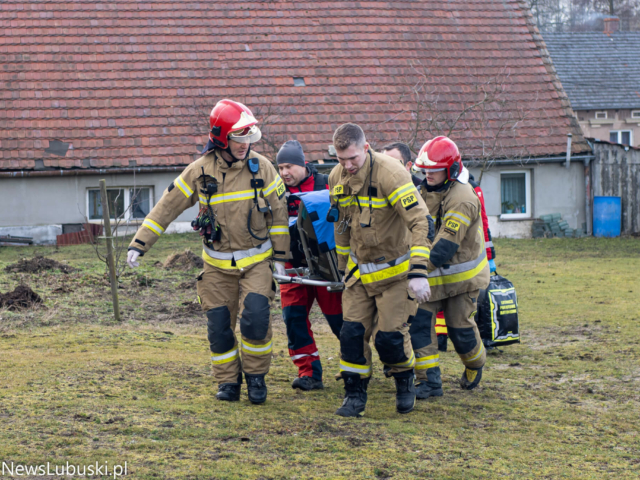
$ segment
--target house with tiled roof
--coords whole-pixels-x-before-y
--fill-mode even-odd
[[[559,77],[571,102],[572,107],[586,137],[636,147],[640,146],[640,32],[623,32],[617,30],[618,18],[610,18],[605,22],[608,31],[596,32],[543,33],[543,35]]]
[[[208,111],[221,98],[233,98],[251,107],[260,121],[264,136],[253,148],[270,157],[287,138],[300,140],[310,162],[335,163],[330,146],[333,132],[342,122],[360,123],[375,149],[391,141],[407,141],[414,150],[438,133],[448,133],[459,145],[466,163],[481,180],[494,233],[528,236],[532,217],[559,212],[575,228],[586,222],[584,165],[592,152],[583,137],[541,37],[523,0],[380,1],[346,2],[229,2],[86,0],[68,2],[7,0],[0,4],[0,212],[0,233],[31,235],[39,241],[52,241],[56,234],[77,229],[84,221],[101,222],[98,181],[106,177],[115,211],[133,225],[141,220],[180,171],[197,157],[206,140]],[[197,212],[192,208],[178,217],[172,230],[185,229]]]

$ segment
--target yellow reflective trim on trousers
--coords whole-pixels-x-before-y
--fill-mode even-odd
[[[366,377],[371,375],[371,365],[365,365],[355,364],[347,362],[340,360],[340,372],[345,371],[354,373],[358,373],[362,376]]]
[[[211,359],[213,364],[216,365],[227,363],[234,361],[239,357],[239,352],[236,346],[233,349],[227,352],[220,354],[212,354]]]
[[[421,357],[416,359],[415,369],[420,370],[432,368],[439,366],[439,354],[423,357]]]
[[[480,346],[480,348],[476,355],[473,356],[473,357],[463,360],[466,362],[471,362],[477,360],[482,354],[484,350],[484,347],[481,341]]]
[[[363,284],[366,284],[388,279],[389,278],[399,275],[409,270],[410,265],[410,261],[407,260],[399,264],[376,272],[365,274],[361,274],[360,277]]]
[[[435,277],[429,277],[428,280],[431,287],[459,282],[471,279],[477,275],[482,271],[484,267],[488,265],[488,261],[486,256],[476,267],[468,271],[450,275],[446,275]]]
[[[411,356],[407,361],[395,364],[385,364],[385,365],[390,367],[407,368],[412,368],[416,364],[416,360],[414,352],[412,350]]]
[[[342,247],[336,244],[336,251],[338,254],[347,255],[350,253],[351,249],[350,247]]]
[[[253,344],[246,342],[242,339],[241,344],[242,351],[254,355],[269,355],[272,351],[273,343],[274,342],[270,341],[266,344],[260,345]]]
[[[410,193],[413,189],[417,195],[417,191],[413,182],[409,182],[395,190],[388,198],[389,202],[393,207],[400,197],[407,193]]]
[[[192,194],[193,196],[193,191],[188,185],[181,177],[182,176],[178,176],[175,180],[174,184],[178,187],[187,198],[191,197]]]
[[[156,222],[150,219],[145,219],[142,225],[148,228],[159,236],[163,233],[164,233],[165,229],[160,225]]]
[[[430,249],[425,247],[411,247],[410,253],[411,257],[418,256],[424,257],[428,259],[429,257],[430,259]]]

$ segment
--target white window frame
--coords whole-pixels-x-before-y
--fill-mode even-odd
[[[501,213],[500,220],[511,220],[528,219],[533,218],[532,212],[531,191],[531,170],[504,170],[500,171],[500,194],[502,191],[501,186],[502,178],[502,174],[525,174],[525,203],[526,213],[513,213],[509,214],[505,213]],[[500,197],[500,208],[502,211],[502,197]]]
[[[606,111],[596,111],[595,114],[595,119],[608,119],[608,112]],[[599,115],[604,114],[604,116],[601,116]]]
[[[133,218],[131,215],[130,200],[130,189],[138,189],[149,188],[149,205],[151,210],[155,204],[154,201],[154,186],[141,185],[143,186],[113,186],[107,187],[107,190],[124,190],[124,204],[125,214],[121,221],[127,224],[143,223],[144,218]],[[104,222],[103,218],[97,219],[90,219],[89,216],[90,209],[89,208],[89,191],[99,191],[99,188],[90,188],[92,187],[86,189],[86,218],[90,223],[103,224]],[[115,221],[117,219],[112,217],[111,222]]]
[[[632,111],[631,112],[631,118],[640,120],[640,110],[634,110]]]
[[[624,130],[610,130],[609,132],[610,136],[612,133],[616,133],[618,138],[616,143],[618,144],[622,144],[620,140],[621,140],[621,134],[624,132],[628,132],[630,137],[629,147],[630,146],[632,146],[634,141],[633,136],[633,130],[628,130],[622,129]]]

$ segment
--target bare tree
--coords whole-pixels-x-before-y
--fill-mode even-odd
[[[411,64],[415,75],[407,79],[406,91],[389,102],[390,109],[402,105],[401,111],[373,129],[372,142],[395,140],[404,141],[416,154],[425,140],[442,135],[450,137],[461,145],[464,158],[473,166],[479,166],[481,170],[479,181],[496,159],[505,158],[525,160],[528,156],[525,148],[519,144],[517,132],[527,117],[528,109],[514,100],[509,100],[508,90],[511,85],[510,71],[506,67],[494,76],[489,77],[470,74],[471,91],[457,96],[463,100],[452,100],[452,94],[445,98],[439,85],[445,85],[444,79],[435,79],[428,74],[428,70],[419,64]],[[390,127],[395,133],[395,138],[387,138]]]
[[[135,172],[134,175],[134,186],[131,188],[129,205],[120,212],[118,206],[125,187],[117,187],[118,193],[109,203],[109,210],[112,216],[112,231],[114,255],[117,278],[123,274],[126,267],[126,260],[128,248],[128,238],[131,231],[132,227],[137,229],[137,223],[131,223],[134,210],[139,207],[140,201],[141,190],[135,187]],[[98,241],[101,239],[92,236],[90,242],[98,259],[105,264],[105,269],[108,269],[106,250],[106,243]],[[85,224],[90,224],[88,216],[84,213]]]
[[[577,31],[604,31],[604,17],[615,15],[620,18],[620,30],[633,31],[640,31],[640,2],[636,0],[527,0],[539,30],[544,31],[562,32]]]

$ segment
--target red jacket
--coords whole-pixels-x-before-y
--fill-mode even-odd
[[[299,185],[294,187],[286,186],[287,193],[286,193],[289,217],[294,217],[298,215],[298,211],[300,200],[296,198],[291,198],[292,194],[294,197],[296,193],[318,190],[328,189],[328,176],[323,174],[318,173],[313,165],[307,164],[306,167],[308,171],[308,175]]]
[[[475,191],[480,201],[481,205],[481,211],[482,221],[484,232],[485,241],[487,257],[488,260],[494,259],[496,256],[494,247],[492,242],[492,238],[489,226],[488,218],[486,213],[484,199],[484,195],[479,185],[472,179],[468,182],[471,184]]]

